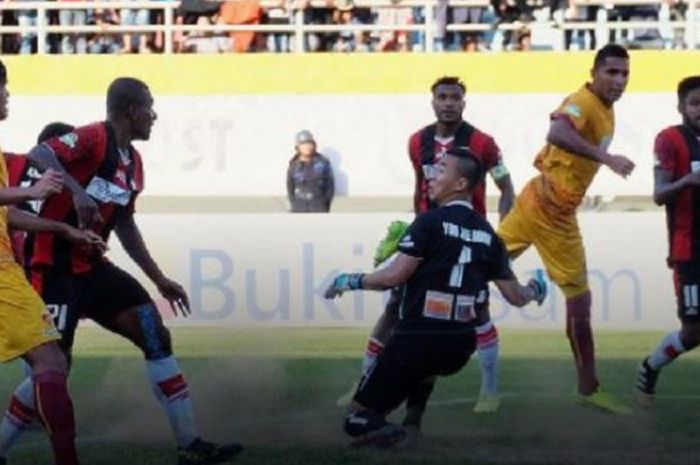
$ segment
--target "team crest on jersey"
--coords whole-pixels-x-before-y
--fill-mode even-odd
[[[582,112],[580,106],[572,103],[567,105],[563,108],[564,113],[571,115],[577,118],[581,118]]]
[[[78,137],[76,133],[71,132],[60,137],[59,136],[59,141],[65,145],[71,148],[75,148],[76,145],[78,140]]]

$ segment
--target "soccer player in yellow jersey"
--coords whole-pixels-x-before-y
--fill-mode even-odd
[[[535,246],[552,281],[558,285],[566,299],[566,330],[575,359],[578,378],[578,390],[582,401],[614,413],[626,413],[627,409],[599,387],[595,366],[594,345],[590,321],[591,295],[588,284],[585,252],[576,217],[576,211],[600,166],[604,165],[620,176],[626,177],[634,170],[634,163],[624,156],[608,154],[608,148],[614,134],[614,119],[613,104],[622,96],[629,79],[629,55],[623,47],[611,43],[598,51],[591,71],[592,81],[567,97],[552,115],[547,143],[536,157],[535,164],[540,173],[528,183],[518,197],[515,206],[500,225],[498,232],[512,257],[516,257],[531,245]]]
[[[35,402],[32,406],[44,425],[51,441],[56,465],[78,465],[78,460],[75,448],[75,428],[72,404],[66,386],[67,362],[56,342],[60,337],[44,304],[26,279],[23,270],[15,261],[11,245],[8,228],[36,231],[51,231],[83,246],[95,246],[101,249],[105,247],[99,236],[73,228],[63,223],[34,217],[9,206],[24,201],[41,199],[61,191],[63,180],[57,172],[49,171],[32,187],[8,187],[8,173],[4,156],[0,155],[0,363],[22,357],[32,368],[32,377]],[[8,110],[7,74],[5,66],[0,61],[0,120],[6,119]],[[13,415],[22,416],[28,412],[22,411],[12,411]],[[0,457],[0,464],[5,464],[5,459]]]

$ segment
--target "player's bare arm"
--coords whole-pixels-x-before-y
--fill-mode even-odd
[[[43,218],[30,214],[16,208],[12,207],[8,209],[8,223],[10,228],[18,230],[37,232],[50,232],[55,233],[76,244],[88,246],[97,250],[101,253],[107,251],[107,245],[99,235],[89,230],[81,230],[64,223]]]
[[[166,277],[150,254],[140,231],[132,214],[119,217],[115,226],[115,232],[124,249],[130,257],[157,287],[159,291],[169,302],[174,314],[177,315],[179,311],[184,316],[189,316],[190,312],[188,296],[184,289],[180,284],[173,281]]]
[[[502,221],[513,206],[515,197],[514,189],[511,178],[503,164],[497,165],[489,171],[496,185],[500,191],[500,195],[498,208],[499,214],[499,219]],[[505,173],[501,172],[505,169]]]
[[[623,177],[627,177],[634,170],[635,164],[625,156],[608,154],[605,150],[600,147],[596,146],[585,140],[565,117],[558,117],[551,120],[547,141],[556,146],[571,153],[597,161],[607,166],[615,173]]]
[[[654,193],[654,202],[658,205],[664,205],[675,198],[681,191],[687,188],[700,186],[700,171],[690,173],[673,182],[673,173],[657,167],[654,171],[655,182]]]
[[[511,304],[518,307],[522,307],[534,301],[540,304],[546,299],[547,290],[545,282],[542,278],[533,278],[524,287],[520,284],[514,274],[511,279],[505,280],[497,280],[493,282],[506,300]]]
[[[48,145],[41,144],[34,147],[27,155],[31,163],[35,166],[42,172],[51,169],[61,175],[65,186],[73,195],[73,202],[77,213],[79,226],[82,228],[88,228],[103,221],[96,203],[85,191],[81,185],[66,171],[57,158],[53,150]]]
[[[373,290],[386,290],[403,284],[408,280],[418,267],[422,259],[410,256],[406,254],[399,252],[394,260],[386,267],[373,273],[365,275],[363,282],[363,288]]]
[[[414,212],[417,216],[421,210],[421,189],[423,181],[423,175],[422,170],[418,169],[418,170],[414,169],[415,179],[413,199]]]
[[[62,192],[63,186],[63,178],[60,173],[49,168],[36,183],[29,187],[9,187],[0,190],[0,205],[11,205],[33,200],[41,200],[54,194]]]
[[[399,252],[394,260],[386,267],[372,273],[364,274],[359,273],[349,274],[342,273],[337,276],[325,292],[325,297],[330,299],[341,295],[345,291],[358,289],[375,290],[387,290],[401,285],[408,281],[408,280],[418,267],[422,259],[410,256],[406,254]]]

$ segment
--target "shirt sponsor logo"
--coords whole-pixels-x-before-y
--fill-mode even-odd
[[[105,180],[97,176],[95,176],[86,188],[86,192],[95,199],[103,203],[113,203],[122,206],[128,205],[131,197],[131,192],[120,187],[115,184]]]
[[[427,291],[425,301],[423,312],[423,317],[444,320],[450,320],[454,298],[454,295],[435,291]]]

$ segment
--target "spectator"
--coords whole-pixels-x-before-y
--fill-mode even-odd
[[[665,0],[663,6],[668,8],[668,19],[671,21],[685,21],[688,8],[688,3],[684,0]],[[672,38],[665,38],[670,44],[671,48],[676,49],[687,49],[687,44],[685,40],[685,28],[681,27],[672,27]]]
[[[258,24],[261,22],[263,12],[259,0],[237,0],[235,1],[227,1],[221,4],[219,18],[219,22],[223,24],[235,25]],[[256,33],[252,31],[230,32],[233,52],[242,52],[254,51],[259,47],[252,47],[256,44]]]
[[[465,31],[461,32],[447,33],[448,48],[457,50],[476,51],[484,45],[481,31]],[[453,24],[464,24],[477,25],[485,22],[484,18],[486,10],[484,7],[453,7],[448,10],[448,16]]]
[[[31,54],[36,48],[36,33],[31,32],[20,33],[20,48],[19,53],[24,54]],[[36,10],[17,10],[17,22],[19,26],[26,27],[31,27],[36,26],[37,20],[37,14]],[[27,0],[19,0],[23,2]]]
[[[607,17],[608,22],[619,21],[628,22],[634,12],[634,6],[628,5],[615,5],[608,6]],[[617,29],[611,28],[609,32],[609,43],[616,43],[617,35]],[[624,43],[627,41],[628,33],[628,29],[621,29],[620,32],[621,42]]]
[[[121,36],[117,34],[103,33],[98,33],[89,38],[88,43],[88,51],[93,54],[112,53],[116,53],[120,51],[121,47]],[[91,22],[102,27],[105,31],[111,26],[120,24],[120,19],[116,9],[95,9]]]
[[[595,22],[597,17],[599,6],[595,5],[582,5],[573,0],[558,1],[558,5],[563,9],[563,17],[565,21],[581,22],[579,21]],[[564,46],[565,50],[570,50],[575,36],[579,50],[586,50],[585,37],[587,32],[589,37],[588,46],[589,50],[596,50],[596,39],[595,28],[575,30],[569,29],[564,29]]]
[[[497,24],[503,24],[515,26],[506,30],[503,35],[502,46],[503,50],[530,50],[530,45],[531,33],[527,24],[532,20],[532,12],[527,4],[526,0],[491,0],[492,5],[497,18]]]
[[[376,23],[383,25],[407,25],[412,23],[413,13],[411,9],[400,5],[402,0],[391,0],[392,6],[382,8],[380,7],[376,8]],[[409,51],[408,35],[408,31],[380,31],[378,35],[378,42],[376,48],[377,51]]]
[[[435,11],[435,18],[436,30],[434,38],[435,43],[434,47],[436,51],[443,51],[445,48],[447,37],[447,30],[446,32],[448,17],[448,0],[437,0]]]
[[[122,53],[132,53],[137,50],[140,53],[150,53],[147,43],[148,36],[144,33],[138,33],[134,35],[126,32],[123,36],[123,40]],[[124,10],[121,10],[121,24],[129,26],[144,26],[149,24],[149,11],[144,9],[128,9]]]
[[[265,12],[266,23],[273,25],[290,25],[292,16],[291,9],[290,0],[277,0],[273,5],[268,8]],[[276,53],[282,53],[290,51],[289,33],[277,32],[272,32],[267,37],[267,50]]]
[[[78,53],[83,55],[87,49],[87,42],[85,34],[71,33],[63,33],[61,43],[61,53],[66,54]],[[63,9],[59,11],[59,21],[61,26],[85,26],[87,23],[87,14],[86,10],[74,9]],[[77,1],[75,0],[58,0],[67,3]]]
[[[152,34],[149,42],[150,49],[154,52],[163,52],[165,45],[165,36],[163,32],[157,32]],[[163,25],[165,21],[165,9],[151,9],[149,12],[149,23],[153,25]],[[170,0],[155,0],[158,1],[172,1]]]
[[[212,18],[219,13],[220,6],[219,2],[204,0],[183,0],[176,11],[176,25],[212,24]],[[189,38],[191,37],[200,42],[211,43],[208,48],[216,48],[212,40],[204,35],[193,33],[175,32],[174,39],[176,50],[180,52],[190,52],[195,51],[199,48],[196,44],[192,44]]]
[[[334,41],[332,49],[337,52],[353,52],[360,51],[365,52],[369,51],[369,34],[362,31],[355,31],[347,30],[342,31],[338,34],[332,34]],[[335,9],[333,12],[333,23],[340,25],[356,25],[371,21],[369,11],[358,11],[355,7],[353,0],[335,0]]]
[[[334,3],[333,0],[325,0],[325,6],[321,7],[311,6],[310,0],[300,0],[299,7],[303,12],[304,24],[310,24],[325,25],[332,24],[333,20]],[[311,34],[305,34],[305,47],[306,51],[324,51],[332,49],[334,39],[326,33],[313,33]]]
[[[0,34],[0,53],[5,54],[15,54],[19,52],[20,38],[18,34]],[[16,11],[10,10],[3,10],[0,17],[2,26],[17,26],[18,24]]]
[[[334,180],[332,168],[328,159],[316,151],[316,143],[311,133],[307,130],[303,130],[296,134],[295,141],[296,153],[290,161],[287,176],[287,193],[292,212],[329,212],[334,194]]]

